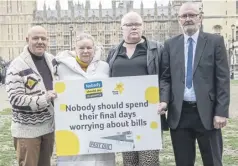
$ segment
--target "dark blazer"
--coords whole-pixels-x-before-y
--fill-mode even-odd
[[[193,84],[197,101],[198,110],[202,123],[207,130],[213,129],[213,117],[216,116],[228,117],[229,104],[230,100],[230,81],[226,50],[224,43],[223,36],[201,32],[199,34],[195,53],[193,71]],[[168,103],[168,123],[171,129],[176,129],[180,119],[184,95],[185,81],[184,39],[184,35],[179,35],[166,41],[165,40],[163,54],[161,58],[160,70],[161,74],[160,83],[161,97],[161,101]]]
[[[159,68],[160,60],[162,55],[163,49],[163,47],[159,42],[147,40],[145,37],[142,38],[146,39],[148,49],[147,50],[147,70],[150,76],[151,75],[156,75],[161,72],[159,72],[160,66]],[[123,40],[121,43],[110,50],[106,61],[108,62],[110,69],[110,78],[111,76],[111,72],[112,66],[118,54],[119,50],[123,44],[124,42]],[[162,129],[164,130],[168,130],[168,126],[167,121],[165,115],[162,115],[161,117]]]

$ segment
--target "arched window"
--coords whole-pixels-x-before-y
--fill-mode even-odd
[[[214,35],[215,34],[221,35],[221,33],[222,27],[220,25],[217,25],[213,26]]]

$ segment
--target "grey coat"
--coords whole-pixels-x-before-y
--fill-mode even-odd
[[[205,129],[210,130],[214,129],[213,120],[214,116],[228,117],[230,98],[230,87],[229,68],[227,60],[226,50],[223,37],[219,35],[210,34],[208,33],[200,32],[197,43],[194,62],[193,73],[193,81],[194,89],[197,101],[197,106],[200,117]],[[184,46],[184,35],[178,35],[164,42],[164,51],[162,56],[160,65],[162,74],[160,80],[160,85],[161,93],[160,100],[168,103],[168,123],[170,128],[176,129],[179,124],[182,110],[182,105],[184,97],[185,77],[185,69]]]
[[[163,47],[159,42],[148,40],[146,40],[147,44],[147,70],[149,74],[149,75],[153,75],[157,74],[160,75],[160,67],[159,67],[161,56],[163,51]],[[110,50],[106,61],[109,65],[110,69],[110,73],[109,76],[112,77],[111,73],[112,69],[112,66],[117,56],[120,49],[124,42],[123,40],[121,43]],[[162,129],[164,130],[168,130],[168,127],[165,115],[162,115],[161,117]],[[146,39],[145,37],[142,38]]]

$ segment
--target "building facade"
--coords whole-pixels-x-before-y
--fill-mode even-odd
[[[19,55],[23,47],[26,43],[25,38],[27,34],[27,30],[33,25],[41,25],[45,27],[49,34],[49,46],[48,51],[55,55],[60,51],[72,49],[75,47],[75,39],[79,32],[84,32],[92,34],[98,43],[104,47],[106,56],[108,50],[113,46],[119,43],[122,39],[122,35],[120,27],[120,20],[124,14],[132,10],[137,12],[143,17],[145,30],[144,35],[149,39],[157,40],[162,42],[168,38],[181,33],[181,30],[177,21],[179,8],[184,1],[193,1],[199,3],[201,12],[204,14],[203,26],[203,30],[207,32],[217,33],[223,36],[225,40],[227,48],[232,34],[231,25],[234,24],[238,25],[234,22],[238,19],[237,14],[238,8],[238,2],[226,0],[209,1],[205,0],[170,0],[166,6],[156,4],[156,0],[155,0],[152,8],[145,8],[142,0],[139,9],[133,9],[134,0],[111,0],[111,9],[104,9],[99,0],[86,0],[85,4],[79,3],[74,3],[73,0],[68,0],[68,10],[63,10],[60,4],[59,0],[56,0],[55,9],[50,9],[44,4],[43,10],[37,10],[37,5],[36,0],[27,1],[23,0],[0,0],[0,29],[2,33],[0,37],[0,56],[6,60],[10,60]],[[98,9],[91,9],[91,3],[98,3]],[[238,36],[236,30],[234,36]]]
[[[236,1],[231,0],[231,1],[226,0],[222,0],[212,1],[204,0],[202,4],[202,9],[204,14],[203,27],[203,28],[205,32],[210,32],[218,34],[223,36],[227,47],[228,41],[229,40],[230,40],[232,36],[232,30],[231,25],[236,24],[236,22],[238,19],[238,15],[236,14],[237,10],[236,5]]]
[[[14,58],[19,55],[20,51],[21,53],[23,49],[23,47],[26,43],[26,42],[25,38],[28,30],[31,26],[33,21],[33,14],[36,9],[36,1],[14,0],[1,0],[0,3],[0,33],[1,31],[0,40],[0,55],[3,59],[8,60],[10,60]]]
[[[231,78],[238,80],[238,19],[236,23],[236,25],[235,23],[232,27],[232,32],[231,37],[228,41],[228,48],[227,46],[228,52],[228,60],[230,67]]]
[[[158,6],[155,0],[153,8],[144,8],[142,1],[139,9],[133,9],[133,0],[111,0],[111,9],[103,9],[100,1],[95,2],[96,3],[98,2],[98,9],[91,9],[91,5],[89,0],[86,0],[85,5],[79,4],[75,4],[70,0],[68,2],[68,10],[62,10],[60,4],[59,0],[57,0],[56,3],[55,10],[47,9],[45,4],[43,11],[36,11],[34,15],[34,19],[33,24],[37,25],[41,25],[47,28],[50,36],[50,44],[49,49],[51,53],[55,54],[62,50],[74,48],[75,43],[75,39],[78,33],[83,32],[89,33],[95,38],[99,45],[103,45],[105,52],[105,56],[111,47],[117,44],[122,40],[122,36],[120,24],[121,19],[124,14],[132,10],[138,12],[142,17],[144,21],[144,25],[145,29],[144,34],[148,39],[163,41],[168,38],[177,34],[181,32],[177,20],[177,8],[174,7],[172,3],[169,2],[168,6]]]

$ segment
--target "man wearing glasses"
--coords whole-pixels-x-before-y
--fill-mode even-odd
[[[142,36],[143,29],[143,22],[141,17],[138,13],[134,12],[129,12],[122,17],[121,23],[121,27],[123,35],[123,41],[118,45],[110,50],[107,60],[109,64],[110,70],[110,77],[136,76],[143,75],[151,75],[159,73],[159,66],[158,66],[162,52],[162,46],[157,42],[146,39],[146,37]],[[123,160],[124,166],[159,166],[159,151],[154,151],[127,152],[123,153]],[[162,120],[162,128],[166,129],[165,117],[163,114],[161,118]]]
[[[168,107],[168,122],[170,129],[172,142],[175,156],[176,166],[194,166],[196,153],[196,140],[197,140],[201,154],[204,166],[222,166],[222,158],[223,146],[221,128],[225,127],[227,121],[230,97],[230,83],[228,62],[223,37],[218,35],[206,33],[199,31],[202,19],[197,5],[193,3],[186,3],[181,6],[179,13],[179,22],[184,33],[164,42],[164,51],[161,60],[161,70],[162,74],[160,80],[161,98],[161,102],[159,106],[159,113],[164,114]]]

